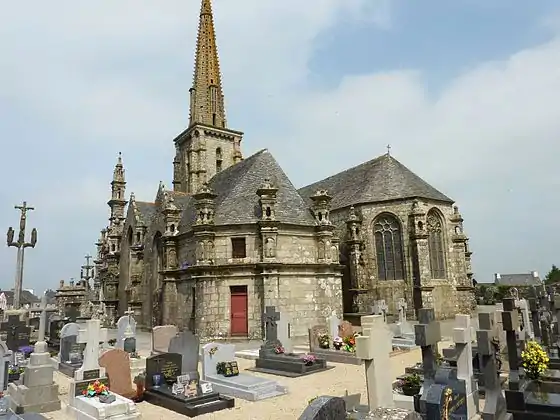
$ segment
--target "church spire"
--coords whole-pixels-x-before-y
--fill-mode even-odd
[[[211,2],[211,0],[201,0],[201,6],[196,51],[193,85],[190,91],[190,125],[198,123],[219,128],[226,128],[226,120],[219,62]]]

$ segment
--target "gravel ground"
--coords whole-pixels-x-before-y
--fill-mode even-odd
[[[349,394],[362,393],[362,403],[366,403],[366,386],[363,366],[358,366],[332,363],[335,368],[324,372],[298,378],[285,378],[250,372],[250,374],[276,380],[281,384],[288,387],[289,393],[283,396],[256,402],[252,402],[236,399],[235,408],[196,417],[202,420],[218,419],[237,420],[296,420],[307,406],[309,400],[320,395],[343,396],[347,390]],[[144,402],[137,405],[145,420],[183,420],[189,417]],[[412,351],[394,355],[391,359],[391,377],[393,378],[404,373],[404,368],[421,360],[420,350],[416,349]],[[68,400],[68,378],[55,371],[55,380],[60,386],[61,399],[64,406]],[[65,415],[62,410],[48,414],[49,418],[60,420],[74,420]],[[254,361],[243,359],[237,359],[241,371],[254,366]],[[442,343],[442,347],[447,347],[449,343]],[[391,418],[382,416],[376,418]]]

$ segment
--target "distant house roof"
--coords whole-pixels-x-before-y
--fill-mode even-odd
[[[38,302],[40,302],[40,299],[27,290],[23,290],[21,294],[21,304],[30,304]],[[15,292],[11,290],[9,291],[4,290],[0,290],[0,294],[3,293],[5,294],[8,306],[13,305],[14,293]]]
[[[504,274],[496,273],[494,276],[494,284],[498,286],[498,285],[509,286],[534,286],[542,284],[542,281],[539,276],[538,272],[532,270],[532,272],[520,274]]]

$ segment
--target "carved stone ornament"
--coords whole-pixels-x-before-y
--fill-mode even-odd
[[[197,261],[203,261],[205,257],[204,243],[202,241],[198,241],[196,246],[195,255]]]
[[[322,240],[320,240],[318,244],[318,259],[321,260],[325,259],[326,249],[326,245],[324,241]]]
[[[331,260],[334,262],[338,262],[339,260],[339,250],[337,245],[336,244],[332,244],[331,247]]]
[[[170,248],[168,254],[168,262],[169,268],[176,268],[177,266],[177,256],[176,251],[174,248]]]
[[[204,250],[203,259],[206,260],[211,260],[213,259],[214,249],[214,242],[210,240],[204,243]]]
[[[274,239],[270,237],[266,238],[265,247],[265,257],[270,258],[271,258],[275,257],[276,249],[276,243]]]

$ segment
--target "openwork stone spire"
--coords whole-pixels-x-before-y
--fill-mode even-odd
[[[190,91],[190,125],[198,123],[221,128],[226,128],[226,121],[223,92],[222,88],[219,62],[211,2],[211,0],[202,0],[200,14],[196,51],[193,85]]]

